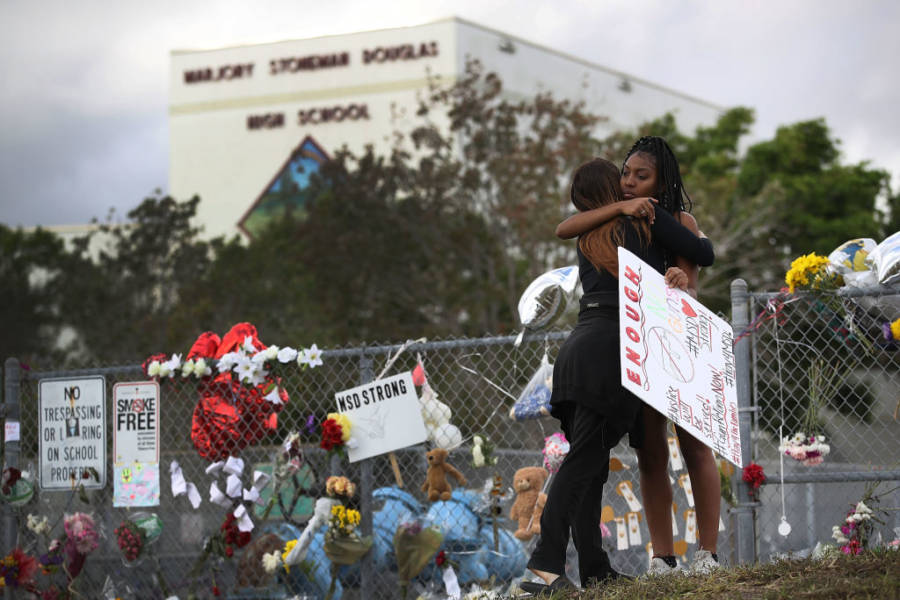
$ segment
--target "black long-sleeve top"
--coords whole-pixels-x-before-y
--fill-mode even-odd
[[[638,256],[659,272],[663,273],[665,263],[664,254],[666,250],[672,254],[681,256],[700,266],[708,266],[713,264],[715,258],[712,244],[708,238],[700,238],[677,221],[673,216],[663,209],[657,209],[655,221],[651,226],[651,239],[648,245],[642,244],[636,228],[627,217],[620,217],[617,226],[623,228],[625,236],[624,247]],[[584,294],[618,291],[618,279],[605,270],[598,271],[583,254],[579,247],[578,252],[580,277]]]

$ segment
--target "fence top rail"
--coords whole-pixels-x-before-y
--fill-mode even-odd
[[[489,336],[478,338],[467,338],[433,341],[420,341],[381,345],[364,345],[350,348],[322,349],[322,358],[331,358],[373,355],[389,355],[403,347],[410,352],[425,352],[429,351],[513,344],[518,336],[512,335],[505,336]],[[21,370],[21,378],[27,380],[34,380],[50,377],[74,377],[90,375],[113,375],[127,373],[139,374],[143,372],[141,365],[132,364],[116,366],[47,371]],[[564,331],[536,332],[526,332],[522,342],[549,341],[564,340],[570,331]]]
[[[900,295],[900,286],[892,286],[877,285],[879,286],[861,287],[854,287],[846,286],[837,290],[830,292],[839,297],[851,298],[864,297],[896,296]],[[781,296],[784,292],[753,292],[749,293],[750,297],[758,301],[764,301]],[[813,292],[812,291],[796,291],[793,295],[799,297],[812,296],[824,293],[822,292]]]

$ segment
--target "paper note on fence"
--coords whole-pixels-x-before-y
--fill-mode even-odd
[[[732,330],[731,326],[686,293],[666,286],[663,276],[631,252],[620,247],[618,251],[619,267],[619,296],[621,379],[624,387],[735,465],[742,467]]]

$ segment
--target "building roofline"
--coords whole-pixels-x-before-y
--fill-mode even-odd
[[[293,38],[267,42],[240,44],[215,48],[191,49],[174,49],[170,51],[170,55],[181,55],[279,44],[287,42],[326,39],[364,33],[375,33],[415,28],[430,25],[438,24],[450,21],[459,23],[501,36],[521,44],[527,45],[555,55],[633,82],[707,106],[721,112],[725,111],[726,107],[666,86],[591,61],[497,29],[454,15],[418,24],[359,31],[354,31],[302,38]]]

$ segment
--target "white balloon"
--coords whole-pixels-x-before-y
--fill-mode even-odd
[[[448,424],[452,415],[451,409],[445,404],[436,400],[432,400],[424,405],[422,412],[424,420],[432,423],[435,425],[441,425]]]
[[[869,258],[876,273],[879,283],[890,286],[900,284],[900,231],[893,234],[877,245],[875,249],[871,254]]]
[[[433,428],[430,432],[433,442],[437,447],[449,450],[457,447],[462,444],[462,434],[457,426],[447,423]]]
[[[520,298],[518,309],[520,320],[523,326],[529,329],[539,329],[548,325],[560,315],[565,308],[567,300],[573,293],[578,283],[578,269],[577,265],[573,265],[552,270],[541,275],[530,284]]]
[[[857,238],[845,242],[829,254],[828,258],[829,262],[828,268],[830,272],[845,275],[855,272],[864,271],[868,269],[867,265],[869,256],[875,250],[877,245],[874,239],[868,238]]]

